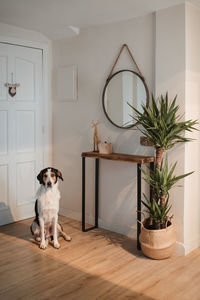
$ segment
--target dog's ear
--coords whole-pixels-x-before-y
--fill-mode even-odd
[[[62,173],[58,170],[56,170],[57,177],[59,177],[63,182],[64,180],[62,176]]]
[[[45,169],[44,169],[42,170],[41,170],[37,177],[37,181],[38,180],[40,184],[43,184],[43,176]]]

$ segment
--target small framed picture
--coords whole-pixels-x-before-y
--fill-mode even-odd
[[[77,101],[77,66],[75,65],[67,65],[69,66],[65,66],[59,67],[57,69],[56,76],[57,80],[56,91],[56,96],[58,100],[59,101],[63,102],[68,101]]]

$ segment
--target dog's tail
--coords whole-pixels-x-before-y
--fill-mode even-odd
[[[35,213],[36,217],[35,215],[35,220],[39,226],[39,219],[38,206],[38,200],[36,200],[35,203]]]
[[[59,223],[60,226],[62,231],[63,231],[63,226]]]
[[[39,220],[38,205],[38,200],[36,200],[35,203],[35,209],[34,207],[35,211],[35,218],[33,222],[35,222],[39,225]],[[32,223],[30,227],[30,232],[31,230],[32,235],[34,235],[33,228],[32,229],[33,224],[34,223]]]
[[[32,234],[33,235],[34,235],[32,227],[32,225],[31,223],[30,230]]]

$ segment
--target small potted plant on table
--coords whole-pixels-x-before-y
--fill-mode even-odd
[[[188,138],[183,135],[185,131],[191,131],[196,129],[195,126],[198,122],[195,120],[181,121],[181,118],[178,114],[179,107],[176,103],[176,97],[169,104],[168,97],[168,94],[161,96],[156,102],[153,96],[151,106],[147,107],[143,105],[143,112],[141,112],[129,104],[130,107],[134,110],[135,114],[134,118],[137,122],[138,128],[155,149],[156,150],[155,169],[148,172],[142,169],[144,175],[144,179],[150,186],[152,190],[152,199],[149,199],[145,194],[142,202],[148,215],[142,223],[140,238],[141,247],[144,254],[149,257],[156,259],[163,259],[171,256],[176,240],[175,232],[171,221],[170,212],[171,206],[169,203],[169,190],[181,179],[189,175],[193,172],[178,176],[174,175],[176,163],[169,168],[167,156],[163,160],[163,153],[178,143],[191,141],[192,139]]]

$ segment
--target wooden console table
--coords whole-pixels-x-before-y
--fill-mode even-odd
[[[150,164],[150,168],[153,169],[154,167],[154,156],[146,156],[134,155],[114,153],[110,154],[101,154],[97,152],[83,152],[82,155],[82,231],[85,232],[93,229],[98,228],[98,207],[99,203],[98,199],[99,183],[99,159],[104,159],[109,160],[129,162],[133,163],[137,163],[137,219],[141,222],[141,164],[146,164],[146,163]],[[86,157],[95,159],[95,225],[89,228],[85,228],[85,159]],[[137,248],[140,249],[139,236],[141,230],[141,226],[139,222],[137,222]],[[150,199],[152,196],[152,192],[150,189]]]

